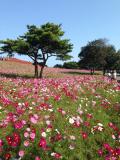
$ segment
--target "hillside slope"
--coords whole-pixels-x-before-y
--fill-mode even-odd
[[[21,75],[27,75],[32,76],[34,72],[34,65],[33,67],[32,63],[25,61],[14,58],[10,58],[12,59],[8,59],[0,60],[0,73],[2,74],[6,74]]]
[[[31,62],[29,62],[21,60],[15,58],[11,58],[11,59],[0,60],[0,74],[1,76],[14,77],[20,76],[21,77],[33,77],[34,75],[34,67]],[[45,67],[44,70],[43,76],[46,77],[63,77],[68,76],[66,77],[74,75],[89,74],[89,71],[87,70],[80,70],[76,69],[78,70],[72,69],[65,69],[55,68]],[[40,66],[39,69],[40,71]]]

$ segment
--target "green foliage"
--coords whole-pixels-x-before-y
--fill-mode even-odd
[[[60,68],[73,69],[79,69],[79,67],[78,63],[74,61],[69,61],[71,62],[64,62],[64,64],[63,65],[59,64],[57,64],[53,67],[56,68]]]
[[[77,62],[73,61],[69,62],[65,62],[63,65],[63,68],[70,69],[78,69],[79,67]]]
[[[110,53],[106,56],[105,60],[106,62],[105,69],[110,70],[116,70],[114,69],[119,70],[120,70],[120,53],[119,50],[116,54],[116,52],[108,52]]]
[[[103,70],[110,69],[116,69],[120,68],[119,65],[120,60],[120,56],[119,51],[117,54],[115,47],[106,43],[108,42],[104,39],[99,39],[88,43],[87,45],[81,48],[81,51],[78,56],[79,56],[80,59],[79,64],[80,67],[92,69],[105,69]]]
[[[6,39],[8,40],[2,40],[1,39],[0,44],[2,44],[4,45],[0,47],[0,52],[1,50],[0,54],[7,53],[8,53],[8,56],[11,57],[15,54],[12,53],[14,52],[13,48],[15,41],[10,39]]]
[[[80,58],[80,62],[83,67],[85,66],[91,69],[92,68],[101,68],[105,65],[105,61],[104,58],[105,60],[106,51],[107,43],[106,45],[106,40],[102,39],[97,39],[99,40],[95,40],[91,42],[90,42],[85,46],[81,48],[81,51],[78,56]]]
[[[66,39],[62,40],[61,38],[64,34],[64,33],[61,28],[61,25],[57,25],[53,23],[46,23],[46,24],[39,27],[33,26],[35,25],[30,26],[30,25],[27,26],[28,32],[26,32],[24,36],[21,36],[21,38],[31,46],[34,50],[34,52],[37,52],[37,56],[38,60],[40,60],[44,61],[44,57],[46,61],[48,57],[54,56],[59,57],[63,57],[67,55],[68,53],[72,51],[72,44],[70,44],[68,39]],[[34,55],[33,56],[34,58]]]
[[[54,65],[54,68],[63,68],[63,65],[61,64],[58,64]]]

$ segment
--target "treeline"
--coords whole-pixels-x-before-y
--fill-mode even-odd
[[[57,64],[53,67],[55,68],[59,68],[72,69],[79,69],[80,68],[79,63],[74,61],[69,61],[71,62],[64,62],[62,66],[62,64]]]

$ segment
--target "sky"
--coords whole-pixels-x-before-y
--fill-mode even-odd
[[[78,61],[78,55],[82,46],[84,46],[90,41],[100,38],[107,38],[110,44],[112,44],[117,48],[115,49],[120,49],[120,0],[0,0],[0,39],[4,39],[9,38],[16,39],[19,35],[23,35],[27,31],[26,26],[27,24],[31,25],[34,24],[39,26],[48,22],[52,22],[58,24],[62,24],[62,28],[65,32],[64,38],[70,39],[70,41],[74,46],[73,50],[70,54],[75,58],[71,59],[74,61]],[[56,64],[62,64],[63,62],[55,60],[55,57],[48,59],[47,65],[52,67]],[[30,61],[29,57],[21,56],[16,55],[17,58],[24,59]]]

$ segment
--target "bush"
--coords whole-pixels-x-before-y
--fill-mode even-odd
[[[69,62],[65,62],[63,65],[63,68],[70,69],[79,69],[78,63],[73,61]]]

